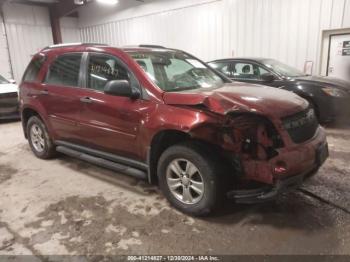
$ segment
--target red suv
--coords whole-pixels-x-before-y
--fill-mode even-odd
[[[36,157],[44,159],[53,157],[56,151],[123,173],[158,184],[172,205],[186,213],[194,215],[210,214],[227,196],[241,203],[247,203],[272,200],[280,193],[300,184],[320,167],[329,155],[326,137],[307,101],[289,92],[268,87],[233,82],[190,54],[177,50],[154,46],[143,46],[122,49],[96,44],[49,46],[34,56],[25,73],[20,88],[20,104],[24,133]]]

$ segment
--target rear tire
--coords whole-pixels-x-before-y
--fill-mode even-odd
[[[208,215],[218,208],[223,203],[225,192],[223,189],[222,172],[219,163],[212,158],[207,156],[212,155],[204,149],[201,145],[194,143],[185,143],[177,145],[171,146],[161,156],[158,163],[158,170],[157,170],[160,188],[170,203],[179,210],[189,215],[200,216]]]
[[[41,159],[48,159],[53,158],[56,154],[55,147],[49,135],[46,127],[42,120],[38,117],[37,116],[33,116],[28,120],[27,127],[28,141],[31,148],[31,149],[36,156]]]

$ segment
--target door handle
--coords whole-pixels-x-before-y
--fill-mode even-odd
[[[49,94],[48,90],[41,90],[40,93],[42,95],[49,95]]]
[[[89,97],[82,97],[84,98],[80,98],[80,101],[84,103],[92,103],[93,102],[91,98]]]

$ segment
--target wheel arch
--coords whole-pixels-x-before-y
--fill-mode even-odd
[[[209,150],[212,152],[216,152],[220,153],[219,146],[211,143],[205,140],[197,138],[190,132],[181,131],[174,129],[168,129],[160,131],[153,136],[149,149],[148,154],[149,176],[149,182],[153,184],[157,184],[158,180],[157,171],[158,161],[163,152],[171,146],[181,143],[186,141],[196,143]]]
[[[25,138],[27,139],[28,138],[27,129],[27,124],[30,118],[34,116],[36,116],[40,118],[48,128],[47,122],[46,124],[45,118],[38,112],[40,111],[31,107],[26,107],[22,109],[21,114],[22,126]]]

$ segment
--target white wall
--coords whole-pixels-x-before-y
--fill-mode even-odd
[[[8,35],[9,48],[14,76],[17,82],[19,82],[25,69],[29,62],[33,54],[37,52],[44,47],[53,43],[49,16],[47,8],[42,7],[38,7],[16,4],[4,4],[3,9],[5,20],[6,28]]]
[[[322,30],[335,29],[350,27],[350,0],[148,0],[144,3],[127,0],[120,0],[120,4],[114,7],[100,5],[96,3],[92,3],[80,9],[78,18],[65,18],[61,19],[63,42],[101,42],[117,46],[143,44],[158,44],[170,47],[183,49],[205,60],[236,56],[259,56],[275,58],[302,69],[306,61],[314,61],[314,74],[320,67],[320,61]],[[32,55],[45,46],[52,44],[52,36],[47,8],[41,7],[7,3],[3,6],[14,78],[19,81]],[[6,53],[3,28],[0,21],[0,72],[10,77],[10,68]]]
[[[52,34],[48,9],[45,7],[32,6],[20,4],[12,4],[8,3],[3,5],[3,10],[9,45],[9,49],[14,77],[18,83],[21,79],[25,69],[34,54],[46,46],[53,44]],[[77,18],[63,18],[60,20],[62,37],[64,42],[80,42],[80,37]],[[8,59],[3,67],[8,69],[0,69],[2,71],[10,71]],[[1,36],[2,28],[0,28],[0,53],[2,44]],[[1,54],[0,62],[6,57]]]
[[[61,31],[62,35],[62,39],[63,43],[75,43],[80,42],[80,33],[78,25],[78,18],[70,17],[64,17],[60,19]]]
[[[0,75],[4,76],[4,77],[9,79],[13,77],[11,71],[8,48],[6,38],[5,26],[4,26],[2,17],[0,12]]]
[[[141,5],[134,1],[121,1],[120,5],[113,8],[94,4],[81,8],[80,13],[79,27],[81,28],[81,39],[85,42],[101,42],[117,46],[132,45],[143,43],[164,45],[170,47],[184,49],[205,60],[236,56],[255,56],[275,58],[294,66],[303,69],[305,61],[314,61],[313,73],[317,73],[320,67],[321,39],[322,30],[350,27],[350,0],[213,0],[171,0],[160,0]]]

